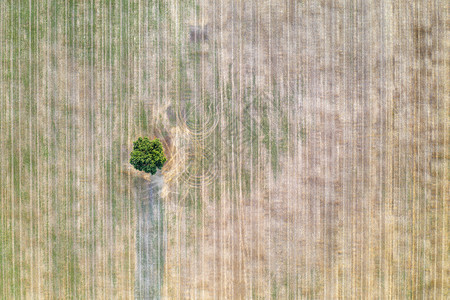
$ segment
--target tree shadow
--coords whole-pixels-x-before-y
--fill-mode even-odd
[[[164,206],[161,199],[160,194],[163,183],[163,178],[159,170],[155,175],[151,176],[151,181],[147,181],[141,178],[135,178],[135,182],[136,211],[137,215],[136,226],[136,251],[135,286],[135,299],[159,299],[161,296],[161,290],[163,282],[165,253],[167,238],[166,231],[164,227]]]

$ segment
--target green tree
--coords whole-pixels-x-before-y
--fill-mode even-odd
[[[151,141],[146,137],[142,138],[141,137],[133,143],[133,150],[131,153],[130,163],[138,170],[153,174],[155,174],[158,168],[161,169],[163,165],[167,160],[164,153],[162,145],[159,139],[155,138],[155,139]]]

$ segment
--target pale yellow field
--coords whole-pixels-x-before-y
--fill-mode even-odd
[[[446,299],[450,297],[449,226],[449,165],[450,25],[448,1],[296,1],[292,0],[210,1],[72,1],[0,1],[0,298],[50,298],[285,299],[405,299]],[[128,162],[133,142],[139,135],[162,139],[169,160],[159,175],[151,177],[134,170]],[[192,29],[205,30],[206,40],[191,39]]]

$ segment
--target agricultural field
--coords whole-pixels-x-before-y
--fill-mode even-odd
[[[380,299],[448,299],[450,295],[449,192],[450,138],[450,5],[448,1],[280,0],[99,0],[0,0],[0,298],[104,299]],[[168,161],[154,176],[135,170],[129,163],[134,141],[139,137],[160,138]]]

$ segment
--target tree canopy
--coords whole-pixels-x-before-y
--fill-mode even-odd
[[[158,138],[150,141],[147,137],[139,137],[133,144],[133,150],[131,153],[130,163],[138,170],[153,174],[157,173],[157,169],[161,169],[163,165],[167,160],[165,156],[161,142]]]

